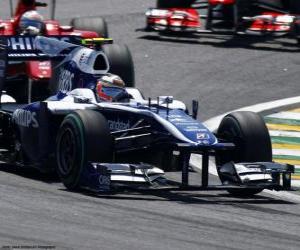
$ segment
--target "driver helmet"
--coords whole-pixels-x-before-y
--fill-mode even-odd
[[[41,34],[44,27],[43,18],[37,11],[33,10],[25,12],[22,16],[21,16],[19,24],[20,34],[37,35]]]
[[[118,97],[126,93],[127,93],[125,89],[125,84],[123,80],[118,76],[113,74],[107,74],[98,79],[96,87],[96,93],[98,98],[102,101],[116,101]]]

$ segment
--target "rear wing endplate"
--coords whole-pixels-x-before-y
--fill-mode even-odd
[[[0,106],[1,104],[1,98],[2,92],[4,85],[4,84],[6,77],[6,71],[8,60],[8,58],[7,47],[5,43],[4,44],[1,38],[0,39]]]

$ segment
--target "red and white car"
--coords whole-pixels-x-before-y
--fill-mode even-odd
[[[274,35],[295,35],[299,41],[300,11],[300,1],[298,0],[207,0],[158,0],[156,8],[149,9],[146,13],[147,30],[178,32],[215,32],[227,30],[229,32],[240,32],[261,35],[269,34]],[[205,9],[200,11],[197,9]]]
[[[167,9],[150,9],[146,12],[147,20],[147,29],[151,29],[159,31],[172,31],[179,32],[177,31],[186,32],[195,32],[199,30],[201,26],[200,21],[199,15],[197,10],[192,8],[171,8]]]

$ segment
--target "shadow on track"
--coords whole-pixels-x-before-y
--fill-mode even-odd
[[[92,197],[97,199],[116,200],[149,201],[172,202],[184,204],[203,205],[213,204],[216,205],[237,205],[242,206],[242,204],[247,205],[269,204],[276,205],[280,205],[284,204],[289,205],[297,205],[297,203],[267,196],[264,195],[264,193],[250,197],[246,197],[242,198],[232,196],[225,191],[212,192],[210,191],[174,191],[170,191],[165,189],[151,190],[142,190],[144,191],[129,189],[123,189],[118,191],[99,194],[88,191],[82,190],[76,193],[81,193],[82,195]],[[60,189],[60,190],[73,193],[75,192],[64,189]]]
[[[29,179],[30,179],[47,183],[60,183],[60,182],[59,178],[55,172],[46,173],[42,173],[36,169],[32,168],[24,168],[13,165],[8,164],[4,163],[0,163],[0,171],[12,174]]]
[[[255,36],[229,35],[210,34],[192,35],[186,35],[177,36],[179,35],[169,34],[164,33],[162,34],[149,34],[138,37],[138,39],[165,42],[181,44],[200,45],[207,45],[219,48],[239,48],[253,50],[269,51],[278,52],[300,52],[300,46],[294,39],[282,38],[274,38],[267,36],[261,36],[263,37]]]
[[[116,189],[115,191],[102,193],[97,193],[83,189],[76,191],[71,191],[60,187],[57,189],[64,192],[75,193],[94,198],[101,199],[113,200],[154,201],[162,201],[189,204],[196,204],[203,205],[208,204],[221,205],[248,204],[256,205],[259,204],[288,204],[292,205],[297,203],[292,202],[276,198],[265,196],[264,193],[250,197],[242,198],[235,197],[229,194],[225,190],[211,191],[193,191],[179,190],[157,189],[146,189],[140,190],[136,188],[129,187]],[[40,173],[38,170],[30,168],[23,168],[3,163],[0,163],[0,171],[4,172],[25,178],[50,184],[55,183],[61,183],[56,173]]]

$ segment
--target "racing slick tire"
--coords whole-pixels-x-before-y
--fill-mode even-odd
[[[98,35],[102,37],[107,38],[109,37],[108,27],[106,22],[104,18],[98,17],[87,17],[81,18],[83,17],[79,18],[73,18],[71,21],[71,26],[78,30],[93,31],[98,33]]]
[[[89,162],[112,162],[113,156],[113,140],[111,136],[106,118],[99,112],[91,110],[78,110],[66,116],[61,124],[57,137],[56,152],[57,172],[61,180],[66,187],[71,190],[75,190],[80,188],[80,180],[84,169]]]
[[[157,0],[156,8],[187,8],[191,7],[191,5],[196,1],[194,0]]]
[[[227,151],[219,151],[216,156],[216,160],[217,166],[221,166],[226,163],[232,161],[237,163],[240,162],[272,162],[272,147],[269,133],[264,121],[261,116],[253,112],[245,111],[237,111],[227,115],[222,119],[217,132],[217,137],[227,142],[231,142],[235,144],[235,150]],[[246,189],[232,189],[227,191],[236,196],[240,196],[242,197],[254,195],[264,190],[260,188],[254,189]],[[224,181],[220,175],[222,183]]]
[[[126,45],[108,44],[104,44],[102,47],[104,52],[106,55],[108,59],[110,66],[109,72],[113,74],[119,75],[123,80],[125,83],[126,87],[134,87],[135,85],[135,80],[134,65],[130,51]]]

